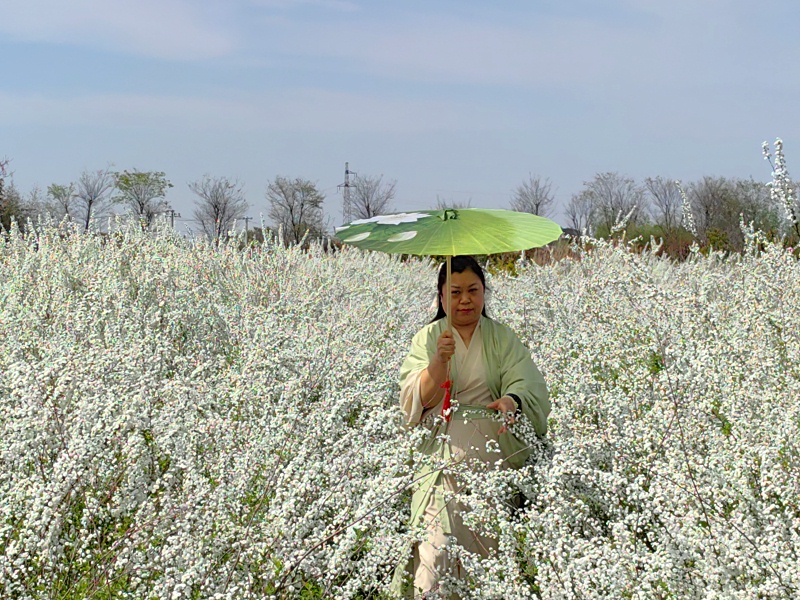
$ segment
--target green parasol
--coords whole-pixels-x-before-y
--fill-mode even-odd
[[[343,242],[360,248],[390,253],[399,253],[426,256],[484,255],[523,250],[544,245],[557,239],[562,233],[561,227],[549,219],[527,213],[498,209],[465,208],[434,211],[421,211],[378,216],[368,219],[357,220],[336,229],[337,237]]]
[[[467,208],[463,209],[429,210],[385,215],[356,220],[336,229],[337,236],[343,243],[370,250],[424,256],[447,256],[447,277],[445,303],[448,330],[452,329],[450,284],[451,278],[451,257],[458,255],[492,254],[519,251],[544,245],[558,239],[562,233],[561,227],[549,219],[527,213],[498,209]],[[449,407],[449,375],[443,412]]]

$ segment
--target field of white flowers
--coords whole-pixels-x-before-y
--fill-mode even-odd
[[[106,239],[43,227],[25,238],[16,233],[0,243],[0,596],[4,598],[385,598],[394,568],[418,533],[406,526],[419,432],[401,432],[397,405],[397,370],[415,331],[432,317],[436,265],[350,250],[332,254],[271,243],[243,252],[233,244],[216,249],[161,231],[154,235],[127,228]],[[473,475],[462,499],[472,505],[473,527],[499,535],[501,552],[489,561],[462,559],[472,574],[466,598],[800,598],[800,264],[789,252],[752,237],[744,256],[700,255],[680,264],[599,242],[574,260],[521,268],[518,276],[489,276],[488,313],[513,327],[529,346],[552,391],[551,431],[539,457],[521,471]],[[514,490],[523,490],[528,504],[512,512],[507,501]]]

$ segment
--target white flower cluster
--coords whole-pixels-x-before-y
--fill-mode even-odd
[[[494,282],[496,315],[523,333],[552,387],[554,408],[552,418],[553,458],[534,465],[530,505],[524,512],[523,556],[536,571],[535,584],[544,598],[788,598],[800,595],[800,324],[800,266],[788,251],[753,234],[747,253],[741,257],[695,256],[678,265],[647,254],[634,254],[597,240],[595,251],[582,254],[581,259],[523,272],[518,278]]]
[[[763,141],[762,146],[762,152],[764,159],[768,161],[772,167],[772,180],[769,184],[771,197],[773,201],[783,207],[787,220],[793,225],[797,226],[798,197],[797,188],[789,175],[783,148],[783,141],[778,137],[774,143],[774,160],[767,141]]]
[[[186,241],[166,231],[151,235],[132,227],[101,238],[43,226],[26,238],[13,231],[0,247],[0,598],[348,598],[388,596],[393,571],[424,532],[408,528],[411,480],[425,458],[416,452],[425,430],[401,431],[397,406],[397,371],[413,335],[432,315],[427,307],[436,272],[433,264],[347,249],[331,254],[270,243],[248,250]],[[451,469],[465,485],[454,497],[472,509],[464,518],[473,530],[498,537],[500,552],[485,561],[453,547],[469,577],[445,583],[469,598],[784,598],[800,594],[800,267],[788,252],[759,238],[742,258],[697,254],[681,265],[597,240],[575,260],[523,268],[518,278],[490,277],[490,315],[512,326],[529,346],[552,391],[551,433],[538,441],[524,422],[513,426],[536,445],[535,457],[520,471]]]
[[[697,235],[697,230],[693,211],[690,200],[688,198],[682,186],[681,182],[676,180],[675,184],[679,192],[682,199],[682,224],[696,239]]]

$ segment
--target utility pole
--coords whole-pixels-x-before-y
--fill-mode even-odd
[[[343,200],[342,204],[343,224],[348,223],[352,220],[352,206],[351,202],[350,189],[353,185],[350,181],[349,176],[358,174],[349,170],[349,163],[345,162],[345,178],[344,183],[337,186],[337,190],[343,188]]]
[[[170,220],[171,228],[175,229],[174,228],[174,220],[177,216],[177,218],[181,218],[181,214],[176,212],[174,209],[170,208],[169,210],[163,211],[170,216]]]
[[[245,222],[245,239],[246,243],[248,241],[249,233],[249,221],[253,219],[250,217],[245,216],[243,218]]]

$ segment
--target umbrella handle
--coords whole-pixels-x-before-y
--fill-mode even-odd
[[[447,323],[447,330],[452,332],[452,320],[451,309],[452,305],[451,282],[451,256],[446,256],[446,294],[445,303]]]
[[[445,301],[447,325],[447,330],[452,333],[452,316],[451,312],[452,304],[451,281],[452,269],[451,256],[446,256],[446,276]],[[451,372],[451,366],[452,356],[446,367],[446,380],[442,387],[445,388],[445,395],[442,408],[442,414],[447,422],[451,421],[449,412],[451,405],[451,382],[450,378]]]
[[[450,413],[451,403],[451,382],[448,378],[440,387],[445,389],[445,393],[442,406],[441,414],[443,417],[445,422],[449,422],[451,417]]]

